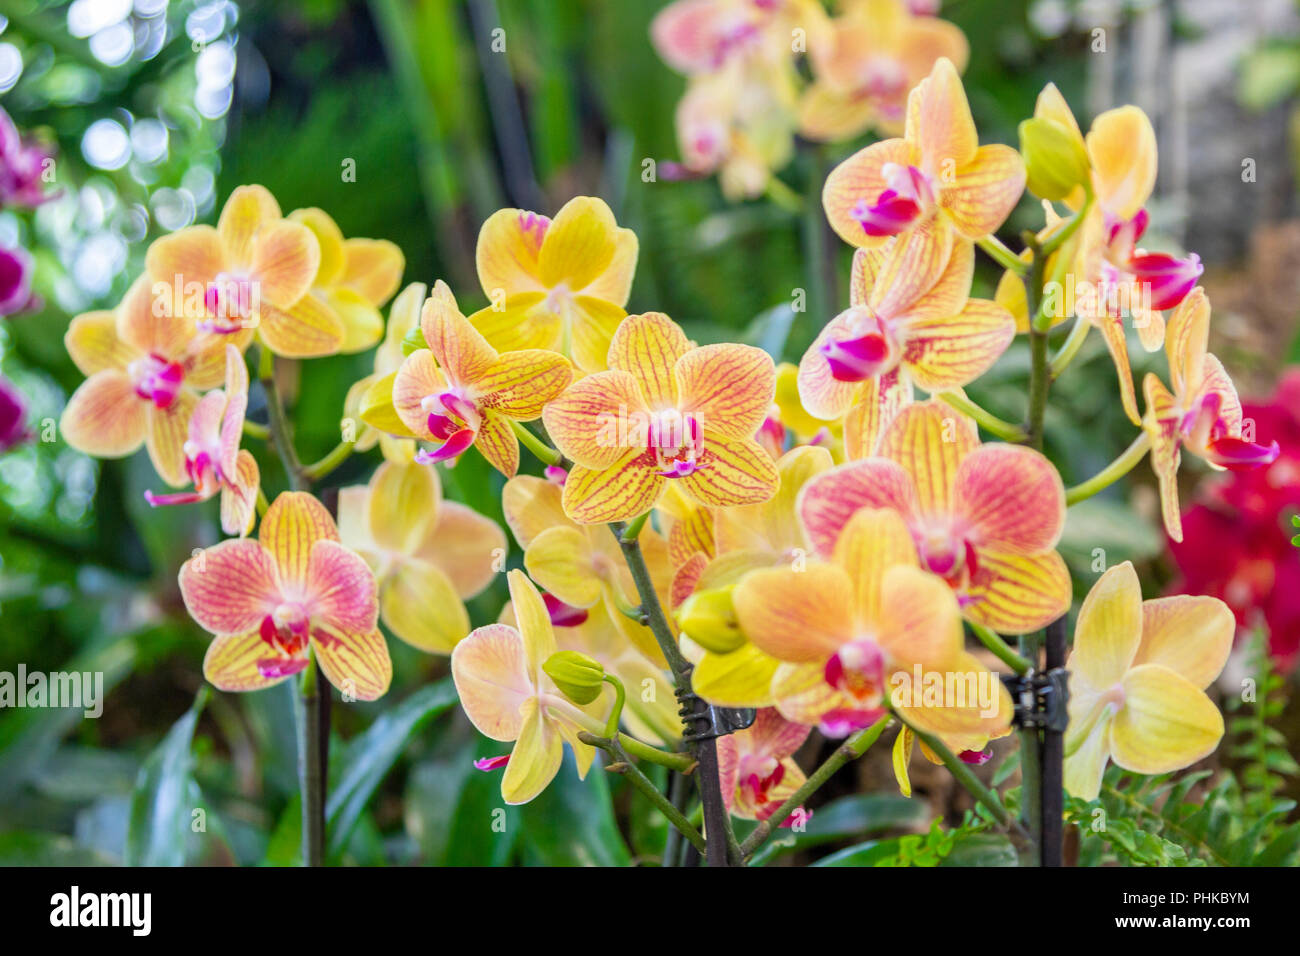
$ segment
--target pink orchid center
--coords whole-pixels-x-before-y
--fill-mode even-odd
[[[772,792],[783,780],[785,773],[785,766],[774,757],[757,754],[745,754],[738,763],[738,785],[745,791],[749,801],[755,808],[762,808],[772,801]]]
[[[828,340],[819,347],[829,366],[833,378],[838,381],[851,383],[864,381],[889,371],[898,364],[900,351],[894,338],[890,324],[871,309],[858,306],[845,311],[836,320],[848,333],[845,338]]]
[[[260,628],[260,636],[271,651],[270,655],[257,661],[259,672],[265,677],[281,677],[290,675],[303,669],[307,663],[306,651],[309,643],[310,627],[310,615],[302,603],[287,601],[277,605],[272,612],[263,618]]]
[[[1121,683],[1116,683],[1101,694],[1101,702],[1111,708],[1112,712],[1117,712],[1124,707],[1127,697],[1126,690]]]
[[[179,363],[170,361],[154,352],[130,362],[127,371],[134,384],[136,394],[141,398],[152,402],[157,408],[165,410],[173,404],[180,391],[184,381],[184,367]]]
[[[962,535],[950,529],[932,531],[917,537],[916,542],[921,563],[927,569],[942,578],[954,588],[963,588],[979,568],[977,553],[972,543]]]
[[[824,678],[829,685],[860,704],[874,704],[879,700],[884,688],[885,655],[879,646],[871,638],[863,638],[844,645],[828,659],[824,669]]]
[[[683,413],[673,407],[653,414],[647,429],[647,449],[655,458],[660,476],[671,478],[680,478],[692,474],[701,467],[700,458],[703,451],[703,436],[698,419],[692,413]]]
[[[890,236],[904,232],[935,207],[935,191],[931,178],[915,166],[904,166],[894,163],[886,163],[881,169],[886,187],[872,202],[864,198],[854,205],[850,215],[861,224],[866,234],[872,236]]]
[[[205,317],[199,324],[202,329],[220,334],[228,334],[253,326],[259,303],[258,284],[248,276],[221,272],[204,290]]]
[[[870,56],[861,65],[857,87],[859,95],[874,99],[893,100],[901,97],[906,94],[908,85],[906,71],[903,64],[895,58],[880,56]]]

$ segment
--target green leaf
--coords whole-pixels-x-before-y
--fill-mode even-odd
[[[426,723],[452,706],[457,700],[455,689],[450,677],[413,693],[391,710],[380,715],[367,730],[349,742],[341,759],[342,771],[327,800],[328,856],[336,859],[343,851],[368,801],[412,738]]]
[[[1300,85],[1300,49],[1290,46],[1258,49],[1244,61],[1239,81],[1238,96],[1243,105],[1252,110],[1266,110],[1292,94]]]
[[[113,864],[111,859],[79,844],[68,836],[37,831],[15,831],[0,834],[0,866],[38,866],[42,867],[93,866],[108,866]]]
[[[803,831],[783,830],[751,858],[754,865],[760,865],[781,854],[800,849],[888,830],[923,828],[930,819],[930,811],[924,802],[891,794],[858,794],[837,799],[814,812],[808,820]]]
[[[897,858],[901,848],[901,837],[892,839],[868,841],[842,850],[813,863],[812,867],[868,867],[881,865]]]
[[[505,805],[500,795],[501,771],[480,772],[472,764],[476,758],[500,754],[503,745],[471,731],[473,736],[438,758],[420,763],[411,773],[404,799],[407,831],[419,848],[422,864],[434,866],[499,866],[508,863],[520,829],[518,808]]]
[[[192,706],[172,727],[159,745],[149,756],[140,770],[132,797],[125,858],[127,865],[154,866],[182,866],[185,861],[197,788],[192,777],[194,759],[191,750],[195,728],[210,691],[206,684],[200,690]]]
[[[1011,867],[1018,866],[1018,858],[1015,848],[1005,835],[990,833],[976,833],[957,838],[952,849],[938,865],[948,867]]]
[[[521,838],[527,864],[550,866],[628,866],[630,855],[615,822],[605,772],[597,760],[584,782],[578,779],[572,755],[566,751],[565,763],[556,778],[538,798],[521,808]]]

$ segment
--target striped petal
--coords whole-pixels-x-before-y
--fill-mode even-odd
[[[1024,192],[1026,173],[1023,161],[1018,151],[1006,145],[994,144],[980,147],[972,162],[957,169],[956,184],[940,189],[939,204],[959,232],[968,239],[979,239],[996,231],[1006,220]]]
[[[523,723],[522,707],[534,694],[521,636],[517,628],[501,624],[492,624],[476,629],[456,645],[451,656],[452,675],[462,707],[471,722],[480,732],[494,741],[513,741],[519,737]]]
[[[1129,220],[1140,211],[1151,195],[1157,172],[1157,142],[1151,122],[1142,110],[1134,106],[1125,106],[1103,112],[1094,119],[1086,140],[1091,165],[1094,190],[1102,209],[1122,220]]]
[[[900,410],[914,402],[914,392],[910,378],[896,370],[864,382],[856,402],[845,414],[843,424],[843,438],[846,456],[851,460],[873,456],[879,453],[880,439]]]
[[[470,620],[466,609],[450,580],[442,570],[424,561],[407,558],[389,576],[380,589],[380,614],[384,624],[402,641],[426,653],[449,654],[470,633]]]
[[[1147,664],[1132,668],[1122,679],[1125,703],[1115,715],[1111,732],[1112,757],[1118,765],[1136,773],[1158,774],[1184,768],[1209,755],[1216,748],[1224,733],[1223,717],[1205,693],[1185,677],[1159,665]]]
[[[507,478],[513,478],[518,470],[519,460],[519,442],[507,418],[494,412],[485,411],[481,425],[472,438],[473,443],[484,457],[493,467]],[[449,450],[454,445],[455,436],[443,447]]]
[[[262,226],[252,238],[252,258],[249,271],[259,285],[261,298],[273,307],[287,309],[305,295],[311,288],[320,264],[320,247],[314,233],[304,225],[290,220],[280,220]]]
[[[553,288],[563,283],[574,292],[582,291],[612,265],[618,248],[617,227],[613,214],[604,201],[594,197],[574,197],[562,207],[548,227],[538,255],[539,276],[545,288]]]
[[[146,436],[146,447],[151,461],[159,476],[172,487],[181,487],[188,483],[184,445],[189,433],[190,420],[198,403],[196,396],[188,391],[181,391],[166,409],[161,409],[150,403],[135,402],[144,406],[148,420]]]
[[[217,228],[221,241],[233,264],[246,266],[253,260],[253,239],[262,227],[272,224],[281,219],[281,209],[272,194],[260,185],[239,186],[232,191],[222,209]]]
[[[121,340],[116,331],[116,313],[109,311],[95,311],[81,314],[73,318],[64,337],[64,345],[77,368],[87,377],[106,369],[123,369],[138,355],[137,351]]]
[[[910,475],[896,462],[881,458],[871,458],[836,467],[808,482],[799,498],[799,514],[810,541],[818,552],[825,555],[831,554],[841,531],[856,511],[863,507],[896,509],[907,522],[912,520],[917,511],[916,489]]]
[[[773,497],[779,485],[779,476],[775,464],[763,447],[751,440],[717,440],[706,432],[704,451],[700,456],[696,470],[679,479],[684,489],[694,498],[705,505],[721,507],[762,503]]]
[[[1172,315],[1167,328],[1166,350],[1171,375],[1170,381],[1175,395],[1187,395],[1199,386],[1205,374],[1210,320],[1210,306],[1203,289],[1198,287],[1187,296]]]
[[[917,504],[923,515],[944,516],[953,513],[959,495],[956,488],[964,461],[980,446],[974,423],[941,401],[933,400],[910,405],[900,410],[880,440],[878,454],[899,463],[913,479],[917,493]]]
[[[655,466],[642,451],[632,450],[606,468],[597,469],[578,464],[572,468],[564,485],[562,501],[566,514],[574,521],[584,524],[629,520],[644,513],[654,506],[668,479],[658,474]]]
[[[617,329],[610,344],[608,359],[610,368],[623,371],[632,375],[651,407],[678,405],[678,387],[673,367],[692,349],[690,343],[679,326],[663,313],[653,312],[628,316]]]
[[[499,294],[527,291],[543,291],[540,276],[539,254],[550,220],[546,217],[517,209],[502,209],[492,214],[481,226],[476,247],[476,265],[479,281],[485,294],[495,301]]]
[[[888,162],[905,166],[910,162],[910,149],[905,139],[895,138],[881,141],[868,146],[854,154],[834,168],[828,176],[823,187],[822,202],[827,218],[835,232],[847,243],[854,246],[865,247],[881,245],[883,239],[868,235],[859,219],[853,215],[855,208],[860,202],[873,203],[887,187],[882,169]]]
[[[283,492],[273,501],[263,517],[259,533],[259,542],[273,556],[282,581],[288,587],[302,589],[308,580],[308,568],[314,546],[318,541],[339,541],[337,529],[333,519],[320,501],[307,492]]]
[[[770,356],[759,348],[735,344],[718,344],[692,349],[680,358],[674,367],[680,408],[684,414],[693,414],[703,430],[731,439],[747,439],[752,437],[767,415],[775,395],[775,366]]]
[[[1139,646],[1142,624],[1142,605],[1140,585],[1132,564],[1126,561],[1107,570],[1092,588],[1082,604],[1076,622],[1073,650],[1068,666],[1093,688],[1104,690],[1116,684],[1131,667]]]
[[[911,143],[916,144],[927,166],[926,171],[932,174],[940,170],[946,161],[961,169],[977,156],[978,140],[976,130],[967,99],[955,66],[948,58],[940,58],[934,65],[928,77],[920,82],[910,94],[905,138]]]
[[[1178,595],[1146,601],[1142,606],[1142,639],[1133,662],[1135,666],[1156,664],[1175,672],[1203,690],[1222,672],[1232,647],[1236,626],[1233,614],[1224,601],[1211,597]]]
[[[562,738],[556,727],[540,713],[539,701],[530,697],[522,706],[523,717],[519,735],[502,779],[501,790],[503,800],[512,806],[527,803],[540,794],[558,773],[563,761],[563,747]]]
[[[125,373],[106,368],[94,374],[79,386],[70,399],[61,416],[59,430],[64,439],[75,449],[98,458],[119,458],[134,452],[144,442],[148,428],[147,403],[139,398],[131,380]]]
[[[1035,555],[1019,555],[981,549],[977,553],[977,570],[961,595],[964,617],[1003,634],[1025,634],[1040,629],[1068,612],[1073,596],[1068,568],[1055,550]]]
[[[347,697],[365,701],[376,700],[385,693],[391,683],[392,665],[385,640],[381,632],[376,628],[364,633],[343,633],[326,635],[313,630],[312,642],[319,665],[326,678]]]
[[[517,421],[530,421],[540,417],[546,405],[556,399],[573,380],[572,367],[564,356],[547,350],[523,350],[502,354],[474,383],[480,405]]]
[[[426,397],[439,394],[448,388],[447,379],[439,369],[431,351],[427,349],[419,349],[408,356],[392,379],[392,401],[393,409],[403,425],[411,434],[429,441],[435,440],[428,426],[429,413],[422,404]]]
[[[337,541],[321,539],[312,546],[304,589],[312,605],[312,616],[332,630],[363,633],[374,629],[378,614],[376,582],[369,566],[363,558]]]
[[[780,660],[797,663],[822,663],[854,636],[857,623],[853,620],[854,586],[845,570],[835,565],[811,563],[802,571],[786,568],[756,570],[745,576],[733,591],[733,603],[738,622],[748,639],[761,650]]]
[[[1000,443],[978,447],[962,460],[956,474],[952,510],[967,527],[969,540],[978,547],[1018,554],[1036,554],[1054,547],[1063,531],[1065,515],[1064,486],[1056,469],[1041,453],[1024,447]]]
[[[181,594],[188,612],[204,629],[216,634],[240,634],[256,630],[280,600],[281,586],[273,556],[256,541],[231,539],[202,551],[182,565],[178,578]]]
[[[442,280],[437,280],[421,312],[421,331],[435,360],[451,382],[458,384],[469,384],[483,377],[498,359],[496,350],[460,311],[455,298],[450,289]]]
[[[311,358],[334,354],[340,350],[344,342],[345,332],[341,319],[326,303],[314,294],[305,294],[285,309],[264,302],[259,315],[258,332],[264,344],[275,354],[288,358]]]
[[[1173,541],[1180,543],[1183,539],[1179,502],[1177,476],[1181,458],[1179,428],[1180,418],[1176,400],[1154,373],[1148,373],[1144,381],[1147,412],[1142,425],[1151,440],[1150,462],[1157,479],[1161,496],[1162,515],[1166,532]]]
[[[251,532],[256,515],[256,504],[260,481],[259,469],[255,458],[247,450],[240,450],[237,454],[233,479],[223,485],[220,504],[220,520],[222,529],[226,534],[244,537]]]
[[[1113,316],[1102,312],[1094,316],[1093,324],[1099,329],[1116,369],[1122,404],[1126,414],[1135,424],[1141,421],[1137,408],[1127,337],[1122,316]]]
[[[649,415],[644,398],[635,378],[628,371],[610,370],[579,379],[543,410],[542,418],[548,433],[560,451],[579,465],[595,469],[609,468],[629,454],[643,452],[646,446]]]
[[[971,244],[964,242],[955,243],[950,229],[932,218],[889,242],[869,297],[870,306],[885,318],[896,318],[917,309],[924,309],[926,313],[959,310],[969,293],[974,260]]]
[[[1007,348],[1015,335],[1015,321],[1009,312],[992,301],[972,299],[955,315],[918,320],[908,323],[903,360],[912,379],[921,388],[930,392],[964,386],[988,371]]]
[[[213,639],[204,656],[203,671],[205,679],[219,689],[228,692],[238,692],[259,690],[274,686],[289,678],[293,672],[287,668],[277,674],[266,675],[258,664],[273,653],[258,631],[254,630],[248,633],[221,635]]]
[[[808,413],[818,418],[830,420],[842,417],[857,403],[861,401],[864,389],[868,388],[876,392],[875,378],[869,378],[860,382],[843,381],[835,377],[823,349],[830,342],[853,338],[852,324],[856,314],[850,310],[839,314],[824,327],[799,361],[797,384],[800,401]]]

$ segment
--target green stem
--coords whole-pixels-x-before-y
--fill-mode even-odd
[[[1090,195],[1084,205],[1077,213],[1057,226],[1056,231],[1049,234],[1047,238],[1042,241],[1040,251],[1044,258],[1048,257],[1055,252],[1077,232],[1090,211],[1094,197]]]
[[[615,688],[615,702],[605,726],[605,737],[614,738],[618,733],[618,729],[626,697],[625,687],[622,682],[611,674],[606,673],[601,680]]]
[[[259,377],[265,393],[268,408],[270,436],[287,475],[290,489],[296,491],[305,489],[308,483],[302,466],[292,442],[291,429],[277,385],[275,375],[275,356],[263,345],[259,359]]]
[[[1027,263],[1018,256],[992,233],[976,241],[977,245],[1002,266],[1018,275],[1024,275],[1028,267]]]
[[[793,214],[798,215],[804,211],[804,204],[803,199],[777,176],[771,175],[768,180],[766,191],[767,196],[779,207]]]
[[[968,625],[982,644],[1017,674],[1022,675],[1028,672],[1032,666],[1030,661],[1020,655],[1008,645],[1002,637],[992,630],[984,626],[968,621]]]
[[[269,502],[263,489],[259,486],[257,493],[257,500],[256,505],[259,518],[265,515],[269,507]]]
[[[622,536],[619,543],[630,543],[636,541],[639,537],[650,515],[650,511],[648,511],[638,517],[633,519],[627,523]]]
[[[741,856],[748,859],[786,818],[797,809],[818,789],[845,764],[862,756],[879,738],[892,719],[887,714],[868,727],[855,733],[836,749],[834,753],[808,777],[804,783],[765,820],[758,825],[740,845]]]
[[[317,461],[304,467],[303,472],[304,478],[312,482],[321,480],[332,472],[351,456],[355,446],[354,442],[342,441],[326,455]]]
[[[935,396],[974,420],[988,432],[1008,442],[1021,443],[1027,440],[1027,435],[1023,427],[1006,421],[995,416],[959,392],[951,391],[935,393]]]
[[[1091,323],[1085,316],[1078,316],[1067,338],[1057,353],[1050,361],[1049,372],[1052,380],[1056,380],[1074,359],[1086,340],[1091,329]]]
[[[519,441],[528,448],[530,452],[547,466],[560,466],[564,460],[564,456],[557,450],[548,445],[535,435],[521,422],[509,419],[511,427]]]
[[[1043,427],[1050,385],[1048,362],[1048,331],[1039,328],[1035,321],[1030,328],[1031,365],[1028,419],[1025,427],[1031,446],[1040,451],[1043,447]],[[1037,317],[1041,308],[1045,258],[1036,244],[1037,240],[1030,234],[1027,238],[1033,253],[1029,275],[1024,278],[1028,316]]]
[[[250,437],[263,440],[269,437],[270,432],[268,426],[253,422],[245,419],[243,426],[243,430],[244,434]]]
[[[1066,504],[1072,505],[1091,497],[1110,485],[1125,475],[1145,457],[1150,447],[1150,435],[1144,429],[1122,453],[1101,471],[1088,480],[1066,490]]]
[[[313,658],[303,671],[297,690],[296,724],[298,744],[298,773],[302,807],[302,853],[304,866],[320,866],[322,862],[324,839],[324,784],[322,760],[321,722],[319,717],[320,689],[317,674],[318,668]]]

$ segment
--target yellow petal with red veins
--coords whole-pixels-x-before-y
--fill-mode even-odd
[[[563,282],[574,293],[583,291],[613,264],[618,245],[616,236],[617,226],[613,215],[605,201],[592,197],[574,197],[562,207],[547,229],[538,257],[539,276],[545,288],[554,288]]]
[[[188,483],[184,445],[187,438],[190,419],[198,402],[196,396],[188,391],[181,391],[167,409],[161,409],[151,403],[140,403],[137,398],[136,404],[143,404],[147,412],[148,422],[146,436],[146,447],[153,466],[164,482],[173,487],[180,487]]]
[[[502,506],[505,520],[520,545],[526,548],[536,537],[549,527],[573,524],[563,510],[561,487],[555,483],[533,476],[518,476],[507,481],[502,493]]]
[[[443,502],[439,509],[438,520],[417,555],[440,568],[448,576],[461,599],[472,598],[485,589],[502,567],[507,547],[505,534],[496,522],[457,502]]]
[[[706,424],[705,446],[697,470],[679,479],[684,489],[702,504],[719,507],[764,503],[772,498],[779,486],[779,476],[775,464],[763,447],[751,440],[726,440],[716,439],[708,433]]]
[[[345,267],[344,236],[334,220],[325,212],[317,207],[294,210],[288,218],[305,226],[314,233],[320,248],[320,260],[314,283],[317,287],[328,287],[336,284],[342,275]]]
[[[918,320],[908,323],[903,361],[912,380],[921,388],[931,393],[966,385],[988,371],[1011,343],[1016,333],[1015,321],[1011,314],[994,302],[972,298],[957,315]]]
[[[490,464],[507,478],[513,478],[518,470],[519,460],[519,443],[508,419],[492,411],[485,410],[482,422],[475,436],[473,444]]]
[[[265,617],[273,611],[280,600],[281,582],[273,557],[258,541],[230,539],[200,552],[182,565],[178,576],[179,588],[187,610],[199,625],[209,632],[231,634],[257,631]]]
[[[529,575],[542,587],[567,604],[584,608],[591,607],[600,599],[603,587],[602,578],[594,562],[586,532],[571,526],[560,526],[547,529],[537,536],[528,547],[524,557],[524,564]]]
[[[914,390],[909,376],[896,371],[864,382],[855,404],[845,414],[842,428],[845,452],[850,460],[878,455],[880,439],[900,410],[914,402]]]
[[[577,381],[544,408],[542,418],[550,437],[566,457],[587,468],[606,469],[632,453],[639,455],[645,451],[648,436],[649,412],[636,379],[626,371],[611,370],[590,375]]]
[[[798,497],[799,514],[811,542],[819,553],[830,555],[841,531],[856,511],[861,507],[892,508],[900,513],[906,521],[912,521],[917,511],[915,482],[900,464],[878,457],[839,466],[810,480]]]
[[[684,414],[693,414],[702,429],[729,439],[750,439],[767,416],[775,395],[775,366],[770,356],[763,349],[737,344],[715,344],[690,350],[678,360],[674,368],[680,407]]]
[[[337,353],[343,345],[345,333],[341,318],[313,293],[307,293],[286,309],[264,304],[261,310],[258,331],[263,342],[273,353],[287,358],[314,358]]]
[[[375,627],[378,614],[376,581],[370,567],[361,556],[334,540],[320,540],[313,545],[309,561],[304,591],[311,602],[313,622],[321,624],[333,631],[348,633],[366,633]]]
[[[254,630],[248,633],[217,636],[209,646],[205,654],[203,665],[204,678],[219,689],[228,692],[238,692],[259,690],[274,686],[287,679],[290,675],[271,677],[264,676],[258,666],[259,661],[272,657],[276,654],[261,637],[259,631]]]
[[[465,607],[445,573],[437,567],[420,560],[407,558],[393,572],[380,588],[380,614],[385,625],[401,640],[423,652],[449,655],[470,631],[470,620]]]
[[[742,579],[733,592],[733,605],[741,629],[754,645],[779,660],[797,663],[821,663],[837,651],[842,644],[853,639],[858,623],[851,618],[854,598],[853,584],[845,570],[835,565],[810,564],[802,571],[786,568],[755,570]]]
[[[1138,213],[1151,195],[1157,172],[1157,144],[1153,128],[1145,113],[1135,106],[1126,106],[1103,112],[1095,118],[1086,139],[1089,157],[1092,165],[1094,190],[1103,209],[1123,220],[1130,219]]]
[[[563,503],[565,511],[571,519],[582,524],[606,523],[621,520],[629,520],[644,513],[654,506],[668,479],[658,474],[655,466],[641,449],[633,449],[608,467],[597,469],[578,464],[571,469],[563,489]]]
[[[676,406],[678,401],[677,384],[673,371],[678,361],[691,350],[690,343],[681,328],[664,313],[651,312],[639,315],[629,315],[619,326],[610,343],[608,358],[610,368],[628,372],[636,381],[650,406]]]
[[[562,737],[552,723],[541,715],[537,698],[529,698],[523,705],[523,722],[518,739],[511,753],[501,784],[502,799],[509,805],[526,804],[540,794],[558,773],[563,759]]]
[[[834,168],[828,176],[823,188],[822,201],[827,218],[835,232],[850,245],[861,247],[880,246],[885,238],[867,235],[859,219],[853,216],[854,209],[861,201],[871,205],[888,186],[881,171],[883,166],[890,163],[906,166],[911,162],[909,144],[902,138],[879,141],[854,154]]]
[[[313,632],[312,641],[317,660],[326,678],[346,696],[365,701],[374,701],[386,692],[391,682],[392,666],[385,640],[381,632],[376,628],[367,633],[355,634],[337,634],[323,640],[319,632]]]
[[[751,643],[747,643],[727,654],[706,653],[696,665],[692,675],[693,688],[697,694],[716,705],[730,707],[765,707],[774,703],[770,685],[780,662]]]
[[[440,279],[431,291],[421,313],[421,328],[423,336],[433,356],[450,380],[462,384],[474,382],[485,374],[497,360],[497,352],[460,311],[455,298],[448,286]]]
[[[844,528],[836,542],[833,554],[833,561],[846,571],[854,587],[854,617],[863,624],[878,625],[885,602],[897,600],[884,591],[885,575],[890,568],[900,565],[915,569],[917,553],[911,536],[897,512],[885,509],[863,508],[857,512]]]
[[[952,230],[936,220],[931,219],[918,225],[903,236],[891,240],[880,263],[869,298],[870,305],[878,313],[891,318],[918,311],[928,313],[959,310],[969,294],[974,259],[971,243],[954,241]]]
[[[178,299],[183,306],[191,296],[185,285],[195,282],[201,287],[213,281],[227,266],[226,253],[217,229],[206,225],[194,225],[156,239],[150,246],[146,254],[146,265],[149,278],[155,283],[162,283],[173,307]],[[192,304],[197,308],[203,306],[201,296],[194,296]]]
[[[1104,691],[1119,682],[1131,667],[1139,646],[1142,624],[1142,606],[1140,585],[1132,563],[1126,561],[1107,570],[1092,588],[1081,606],[1076,623],[1074,645],[1068,666],[1093,688]]]
[[[82,374],[88,376],[105,369],[124,369],[130,361],[137,357],[137,352],[119,338],[116,329],[116,313],[109,311],[81,313],[72,320],[64,337],[65,348]]]
[[[517,628],[501,624],[491,624],[477,629],[456,645],[451,656],[452,675],[462,707],[471,722],[485,736],[498,741],[512,741],[519,737],[523,723],[521,711],[524,703],[532,697],[534,690],[521,636]]]
[[[1180,421],[1176,400],[1154,373],[1148,373],[1144,381],[1147,410],[1142,426],[1151,439],[1150,461],[1160,489],[1162,512],[1166,532],[1172,540],[1179,542],[1183,539],[1178,495],[1177,474],[1181,458],[1178,428]]]
[[[223,486],[220,505],[220,520],[223,531],[228,534],[243,537],[251,532],[256,515],[256,503],[260,480],[260,475],[257,463],[249,451],[241,449],[238,454],[234,479],[231,484]]]
[[[259,289],[262,300],[276,308],[287,309],[300,299],[311,288],[319,267],[321,255],[320,247],[314,233],[304,225],[290,220],[280,220],[263,226],[252,239],[252,260],[249,266],[250,272]]]
[[[138,396],[131,380],[125,373],[110,368],[95,373],[78,387],[70,399],[61,416],[59,430],[63,437],[73,448],[98,458],[119,458],[134,452],[145,440],[148,427],[147,403]]]
[[[934,65],[929,76],[918,84],[910,94],[905,139],[919,148],[929,174],[936,175],[948,162],[961,169],[975,157],[978,145],[977,133],[964,90],[954,64],[946,58],[940,58]]]
[[[339,281],[341,285],[356,292],[371,305],[378,306],[393,296],[399,286],[405,266],[405,260],[400,248],[390,241],[362,238],[345,239],[344,245],[345,267]]]
[[[1171,375],[1170,381],[1175,395],[1187,395],[1199,386],[1205,373],[1210,317],[1210,306],[1203,289],[1197,286],[1179,305],[1170,320],[1167,331],[1166,349]]]
[[[1114,718],[1111,734],[1112,756],[1117,764],[1136,773],[1157,774],[1184,768],[1209,755],[1216,748],[1224,733],[1223,717],[1208,697],[1188,679],[1160,665],[1146,664],[1132,669],[1123,677],[1124,703]]]
[[[1026,173],[1023,160],[1017,150],[1001,144],[991,144],[979,148],[972,162],[957,169],[955,185],[941,188],[939,200],[940,205],[959,232],[968,239],[979,239],[994,232],[1004,223],[1024,192]]]
[[[968,530],[967,537],[975,545],[997,551],[1028,555],[1040,553],[1055,546],[1063,530],[1065,515],[1064,487],[1059,474],[1047,458],[1035,450],[1003,443],[979,446],[964,458],[957,470],[952,501],[953,513],[960,516]]]
[[[919,510],[927,515],[945,515],[951,513],[955,504],[955,488],[961,464],[979,445],[974,423],[941,401],[932,400],[907,406],[899,411],[880,440],[878,454],[897,462],[907,471],[915,483]]]
[[[431,351],[427,349],[420,349],[409,355],[393,378],[392,389],[392,406],[408,433],[432,441],[432,436],[428,429],[429,412],[421,405],[425,397],[440,393],[448,387],[447,381],[439,369]]]
[[[1036,555],[1024,556],[985,550],[978,550],[976,573],[964,591],[963,613],[966,618],[1000,633],[1021,634],[1041,629],[1067,612],[1073,597],[1068,568],[1055,550]]]
[[[1142,606],[1142,638],[1133,665],[1158,664],[1183,676],[1198,688],[1205,688],[1220,674],[1231,650],[1236,628],[1235,619],[1229,607],[1222,601],[1214,597],[1178,595],[1146,601]]]
[[[437,521],[441,498],[440,484],[436,471],[427,466],[413,463],[405,465],[383,463],[371,479],[368,500],[369,529],[374,542],[381,549],[401,555],[412,555],[422,543]]]
[[[232,265],[246,266],[251,263],[254,253],[252,247],[254,238],[261,229],[281,219],[280,207],[270,192],[260,185],[248,185],[236,188],[227,199],[218,221],[217,231]]]
[[[337,529],[333,519],[320,501],[307,492],[283,492],[273,501],[263,517],[259,533],[259,541],[274,557],[281,579],[289,586],[301,586],[306,582],[312,549],[319,540],[338,541]]]
[[[565,356],[546,350],[524,350],[502,354],[474,383],[474,388],[483,407],[492,409],[509,418],[522,422],[539,418],[546,405],[556,399],[572,381],[572,369]]]
[[[1122,318],[1101,314],[1095,317],[1094,323],[1102,334],[1103,339],[1115,365],[1123,407],[1130,420],[1136,424],[1141,420],[1138,412],[1128,350],[1127,338]]]
[[[481,226],[476,247],[476,264],[479,280],[485,295],[494,301],[501,294],[525,291],[543,291],[540,279],[539,255],[548,220],[536,214],[517,209],[501,209],[491,215]]]

